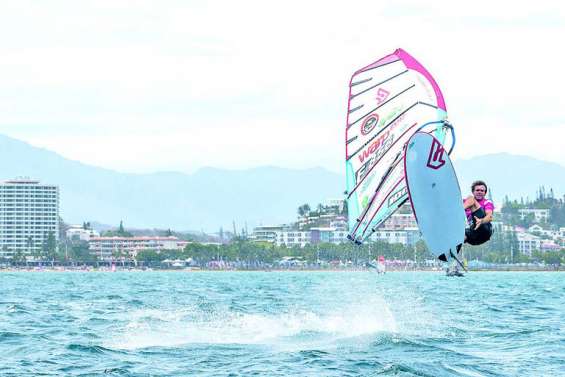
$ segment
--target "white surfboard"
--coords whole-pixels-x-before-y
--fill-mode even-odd
[[[449,259],[451,252],[456,255],[456,246],[463,243],[466,223],[460,187],[452,164],[447,152],[439,141],[430,134],[422,132],[417,132],[408,141],[404,158],[405,174],[410,201],[422,236],[432,254],[438,257],[443,254]]]

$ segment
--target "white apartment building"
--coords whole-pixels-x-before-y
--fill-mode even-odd
[[[421,239],[420,233],[418,227],[407,227],[402,230],[396,229],[380,229],[374,232],[369,238],[370,240],[375,241],[384,241],[391,244],[395,243],[399,243],[403,245],[414,245],[417,241]]]
[[[533,251],[540,250],[541,248],[541,239],[537,236],[526,233],[521,232],[516,234],[518,240],[519,246],[519,251],[526,255],[531,256]]]
[[[349,242],[347,239],[348,232],[346,231],[331,227],[315,227],[308,231],[292,230],[285,230],[277,232],[275,242],[277,246],[296,247],[303,247],[308,244],[329,243],[337,244]]]
[[[344,199],[327,199],[324,204],[324,206],[329,207],[337,207],[339,210],[341,212],[346,204]]]
[[[277,246],[296,247],[303,247],[307,244],[311,243],[311,232],[309,231],[288,230],[286,231],[280,231],[276,232],[276,239],[275,243]]]
[[[174,236],[164,237],[152,237],[148,236],[132,237],[121,237],[115,236],[113,237],[91,237],[89,241],[89,248],[92,254],[96,255],[100,260],[109,261],[115,259],[112,253],[124,253],[132,258],[136,258],[138,252],[145,250],[152,250],[158,252],[165,250],[182,250],[189,242],[183,241]]]
[[[43,184],[38,181],[27,178],[17,178],[17,179],[0,182],[0,256],[10,257],[19,252],[29,255],[40,252],[44,243],[51,233],[57,241],[59,237],[59,189],[58,185]]]
[[[344,216],[338,216],[336,217],[331,222],[330,220],[329,226],[338,230],[348,231],[348,227],[347,218]]]
[[[344,230],[339,230],[335,228],[329,227],[315,227],[311,229],[311,244],[326,243],[330,243],[337,244],[349,242],[347,238],[348,232]]]
[[[402,230],[407,228],[411,228],[418,227],[416,220],[413,214],[393,214],[386,220],[380,228],[387,229]]]
[[[519,209],[519,213],[522,220],[523,219],[528,215],[533,213],[536,222],[545,222],[549,221],[550,210],[548,209]]]
[[[550,231],[552,230],[547,230],[543,228],[539,225],[537,224],[533,224],[535,225],[530,226],[527,231],[530,233],[534,234],[539,236],[540,235],[552,237],[556,232]]]
[[[85,229],[80,225],[71,225],[66,232],[66,237],[71,240],[89,241],[93,237],[100,237],[100,233],[95,230],[91,229]]]
[[[539,224],[535,224],[528,228],[528,232],[537,236],[551,238],[552,242],[557,245],[561,246],[565,244],[565,228],[560,228],[559,232],[558,230],[543,229]],[[554,246],[549,246],[551,247],[546,247],[546,249],[550,249]],[[544,249],[543,242],[542,243],[542,249]],[[550,245],[551,243],[547,244]]]
[[[376,231],[371,235],[370,239],[374,241],[380,240],[381,241],[385,241],[389,243],[399,243],[404,245],[408,245],[408,232],[401,230],[392,230],[380,230]]]
[[[276,242],[277,238],[277,233],[282,231],[287,227],[280,225],[270,225],[266,226],[258,226],[254,228],[253,233],[250,238],[255,241],[272,242],[272,243]]]

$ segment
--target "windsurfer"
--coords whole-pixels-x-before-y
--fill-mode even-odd
[[[471,187],[472,194],[465,199],[463,204],[466,214],[469,226],[465,231],[465,242],[471,245],[479,245],[484,243],[489,240],[492,234],[492,224],[494,205],[490,200],[485,197],[488,189],[486,183],[480,180],[476,180]]]
[[[476,180],[471,186],[472,195],[469,195],[466,199],[462,199],[469,227],[465,228],[465,235],[464,242],[473,245],[480,245],[488,241],[492,234],[492,224],[494,205],[489,199],[485,198],[488,190],[486,183],[480,180]],[[459,244],[456,248],[458,257],[461,251],[462,244]],[[447,262],[447,257],[443,254],[438,257],[442,261]]]

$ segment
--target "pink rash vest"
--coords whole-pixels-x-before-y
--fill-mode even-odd
[[[478,201],[478,202],[481,207],[486,212],[487,210],[494,211],[494,206],[493,202],[485,198],[482,198],[484,199]],[[466,209],[465,212],[466,212],[466,216],[468,221],[472,221],[472,213],[471,209]],[[465,201],[465,199],[462,200]]]

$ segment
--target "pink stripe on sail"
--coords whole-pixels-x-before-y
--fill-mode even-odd
[[[418,61],[405,51],[401,49],[397,49],[394,54],[398,56],[404,63],[407,67],[416,71],[420,73],[429,81],[433,88],[436,96],[437,100],[438,107],[445,111],[447,111],[444,99],[441,91],[438,85],[435,80],[431,75]]]
[[[398,50],[393,53],[386,56],[356,71],[353,76],[357,75],[357,74],[369,69],[370,69],[399,60],[401,58],[395,54]]]

